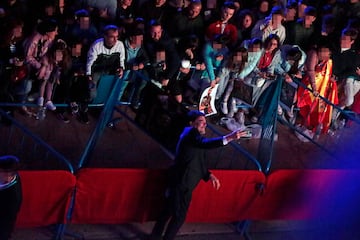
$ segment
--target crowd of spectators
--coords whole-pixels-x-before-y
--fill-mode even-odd
[[[237,102],[243,99],[238,93],[239,81],[255,88],[257,95],[251,105],[250,117],[255,123],[262,111],[256,107],[256,102],[277,76],[281,75],[286,83],[298,88],[294,98],[294,106],[300,102],[299,123],[310,136],[321,124],[321,131],[325,133],[338,117],[340,112],[319,100],[319,96],[325,98],[342,109],[351,108],[355,96],[360,88],[359,32],[360,28],[360,0],[260,0],[256,1],[236,0],[223,1],[209,0],[109,0],[105,1],[93,0],[70,1],[66,0],[49,1],[15,0],[0,0],[0,35],[0,102],[11,102],[24,103],[34,100],[41,108],[56,112],[59,119],[69,123],[66,110],[56,107],[56,103],[68,103],[72,113],[77,115],[82,122],[88,123],[88,105],[97,95],[97,87],[103,74],[114,74],[122,77],[124,70],[130,70],[127,89],[133,110],[139,109],[143,100],[143,92],[147,84],[154,84],[163,90],[179,104],[190,105],[199,102],[200,95],[205,88],[219,85],[216,100],[223,114],[232,117],[238,112]],[[294,117],[293,109],[284,109],[280,104],[277,111],[290,119]],[[304,93],[294,80],[302,82],[310,88],[305,100]],[[20,110],[24,115],[37,117],[25,104]]]

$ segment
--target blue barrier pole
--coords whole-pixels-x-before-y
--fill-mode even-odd
[[[88,141],[84,151],[80,159],[77,167],[78,169],[82,168],[84,164],[88,159],[104,129],[109,122],[112,116],[115,107],[118,103],[118,99],[121,98],[120,94],[122,94],[123,87],[125,80],[128,77],[129,71],[125,71],[122,78],[118,79],[118,77],[114,76],[116,79],[113,87],[105,104],[98,121],[97,124]]]

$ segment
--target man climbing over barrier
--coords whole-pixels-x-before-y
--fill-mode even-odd
[[[206,154],[206,150],[227,145],[228,143],[241,137],[246,136],[246,132],[242,131],[236,130],[225,136],[214,138],[206,138],[203,136],[206,132],[206,121],[205,114],[197,110],[193,110],[187,113],[190,126],[185,128],[180,137],[177,146],[174,165],[169,169],[169,185],[166,194],[166,205],[155,225],[150,236],[151,240],[159,239],[170,240],[174,239],[177,233],[183,224],[191,201],[193,191],[202,178],[205,181],[210,180],[213,186],[217,191],[220,187],[220,181],[207,169]],[[169,221],[163,239],[162,234],[168,221]]]

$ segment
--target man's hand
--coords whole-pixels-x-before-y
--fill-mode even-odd
[[[116,74],[117,73],[119,78],[122,78],[123,74],[123,68],[119,68],[116,70]]]
[[[224,55],[220,55],[216,56],[216,61],[222,61],[224,59]]]
[[[169,79],[162,79],[161,82],[162,86],[164,86],[164,87],[168,85],[169,81]]]
[[[210,174],[210,179],[214,188],[217,190],[219,190],[220,186],[221,186],[220,183],[219,179],[217,178],[212,174]]]
[[[248,131],[240,130],[236,130],[227,135],[225,137],[228,142],[232,142],[230,141],[241,139],[239,138],[244,137],[248,135]]]
[[[197,63],[195,67],[196,70],[202,70],[202,71],[206,69],[206,67],[204,63]]]
[[[290,75],[289,74],[285,74],[284,76],[285,82],[289,83],[293,82],[293,81]]]

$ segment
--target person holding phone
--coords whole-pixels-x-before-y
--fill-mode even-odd
[[[286,30],[284,26],[283,27],[282,22],[284,19],[284,14],[282,8],[278,6],[273,6],[272,10],[270,15],[264,19],[262,19],[257,22],[252,30],[251,35],[252,38],[259,38],[263,40],[261,41],[265,41],[265,40],[269,35],[274,34],[278,35],[280,39],[280,43],[283,44],[286,37]]]

